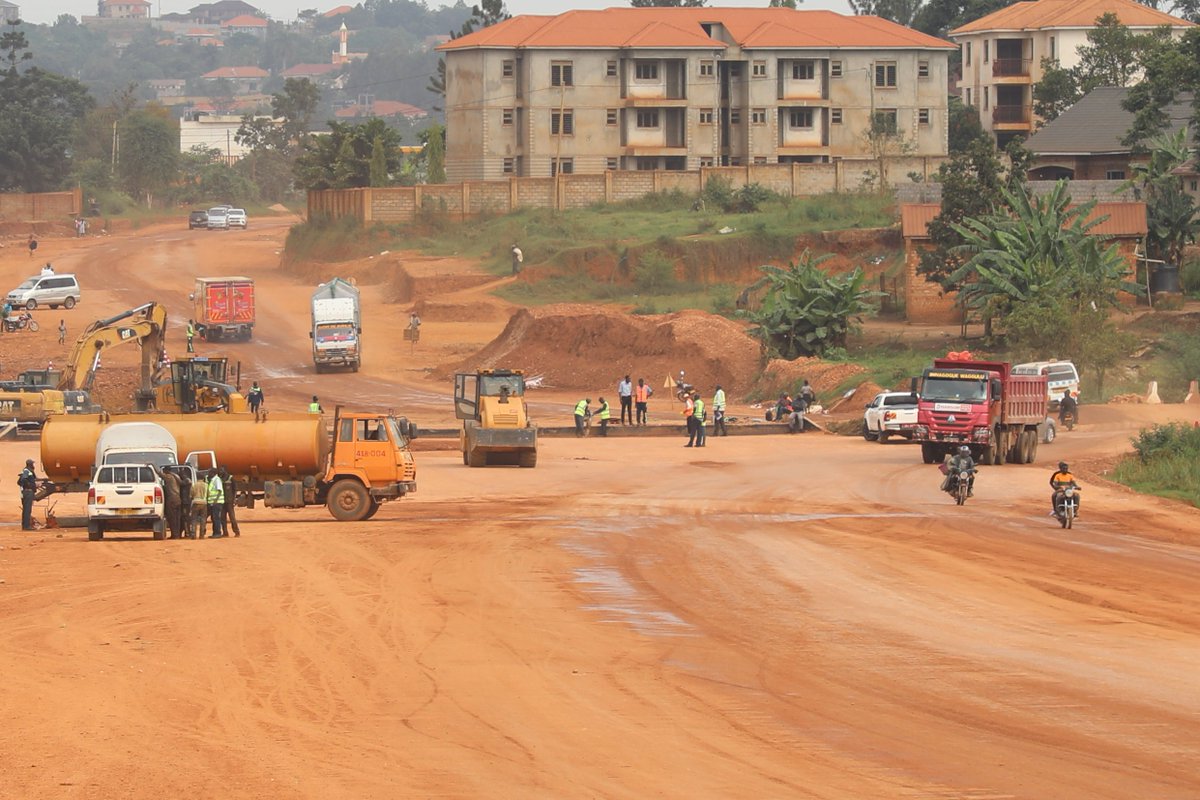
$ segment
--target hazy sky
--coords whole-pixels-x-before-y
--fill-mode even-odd
[[[96,14],[97,3],[93,0],[9,0],[20,6],[22,17],[33,23],[51,23],[63,12],[77,17]],[[626,4],[612,0],[513,0],[507,0],[506,4],[511,14],[554,14],[573,8],[604,8]],[[274,19],[283,21],[294,19],[298,10],[312,8],[324,11],[342,4],[356,5],[360,0],[326,0],[322,2],[298,3],[294,0],[246,0]],[[206,0],[152,0],[154,14],[183,12]],[[803,9],[829,9],[849,14],[847,0],[808,0],[799,7]],[[709,4],[725,7],[762,7],[768,4],[767,0],[710,0]],[[454,4],[427,0],[429,7]],[[470,6],[474,0],[466,0],[466,5]]]

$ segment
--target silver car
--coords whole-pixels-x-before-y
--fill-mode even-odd
[[[21,307],[32,310],[41,305],[56,309],[61,305],[67,309],[73,308],[81,299],[80,287],[75,275],[48,273],[30,278],[8,293],[6,299],[14,308]]]
[[[228,213],[228,207],[223,206],[219,206],[208,209],[207,229],[212,230],[228,230],[229,226]]]

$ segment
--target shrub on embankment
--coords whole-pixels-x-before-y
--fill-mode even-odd
[[[1196,469],[1200,461],[1200,429],[1182,424],[1168,424],[1142,430],[1132,441],[1136,454],[1118,464],[1114,474],[1117,481],[1141,492],[1182,500],[1200,507],[1200,470]]]

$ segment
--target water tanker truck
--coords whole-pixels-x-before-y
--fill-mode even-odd
[[[416,466],[407,442],[415,435],[415,425],[389,414],[345,412],[339,407],[334,413],[332,431],[323,416],[277,413],[269,415],[233,414],[210,415],[152,414],[54,416],[47,420],[41,435],[41,458],[49,483],[41,493],[87,491],[89,478],[94,472],[95,447],[102,432],[111,425],[128,422],[154,422],[174,436],[179,452],[213,452],[218,464],[227,467],[238,483],[239,504],[251,507],[260,498],[267,507],[293,508],[324,504],[335,519],[346,521],[371,519],[382,502],[401,498],[416,489]]]
[[[1038,427],[1046,418],[1048,405],[1046,377],[1041,375],[1012,375],[1009,363],[979,361],[964,357],[934,359],[933,366],[924,372],[921,385],[917,425],[913,432],[913,440],[921,443],[924,463],[934,463],[965,444],[970,448],[973,458],[980,464],[1031,463],[1035,460],[1038,444]]]

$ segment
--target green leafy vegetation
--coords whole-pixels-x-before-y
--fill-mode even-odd
[[[1116,480],[1141,492],[1182,500],[1200,507],[1200,472],[1195,467],[1200,461],[1200,429],[1181,424],[1155,426],[1141,431],[1132,441],[1136,456],[1122,461],[1115,470]]]

